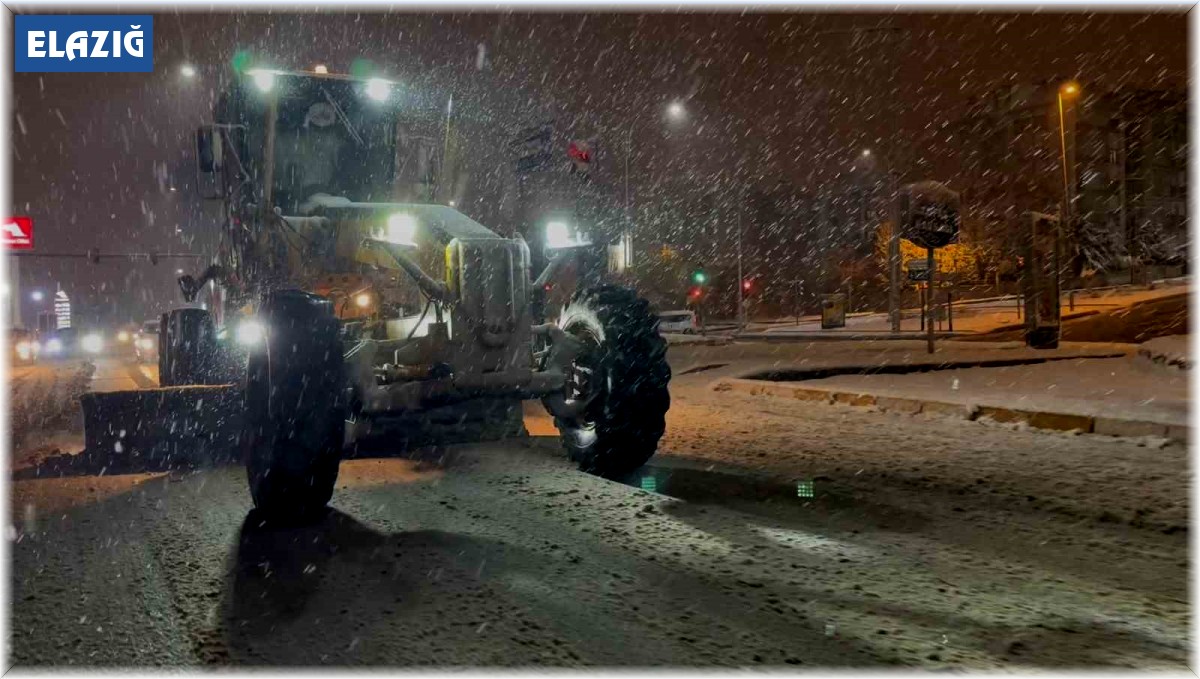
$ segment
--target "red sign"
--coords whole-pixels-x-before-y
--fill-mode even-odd
[[[3,224],[0,228],[0,240],[7,250],[33,249],[34,245],[33,234],[33,225],[31,217],[11,217],[4,220]]]

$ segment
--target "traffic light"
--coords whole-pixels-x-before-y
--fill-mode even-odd
[[[696,302],[700,300],[703,296],[703,289],[699,286],[692,286],[689,291],[688,296],[689,301]]]
[[[692,282],[698,285],[703,285],[707,283],[708,278],[706,273],[702,269],[692,272]]]

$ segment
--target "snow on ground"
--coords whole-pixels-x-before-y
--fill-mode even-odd
[[[1192,364],[1190,353],[1190,335],[1171,335],[1150,340],[1139,346],[1138,354],[1158,364],[1179,369],[1190,369]]]
[[[36,463],[39,459],[56,454],[61,450],[76,450],[82,447],[82,415],[79,405],[79,396],[88,389],[94,369],[89,362],[37,365],[23,372],[8,384],[11,434],[12,466],[18,467]]]
[[[1151,447],[1137,441],[1030,430],[709,390],[716,369],[677,377],[672,384],[672,404],[659,454],[641,474],[664,478],[663,492],[687,501],[664,512],[718,535],[759,545],[741,560],[719,564],[717,573],[732,573],[752,586],[797,583],[805,593],[780,605],[797,604],[811,619],[824,621],[829,635],[891,645],[930,665],[946,661],[996,668],[997,657],[1016,666],[1113,664],[1146,668],[1157,664],[1150,655],[1185,653],[1189,610],[1187,600],[1188,454],[1182,445]],[[680,489],[670,484],[679,469],[776,481],[783,489],[768,499],[717,477]],[[786,490],[800,480],[813,481],[817,497],[807,501]],[[822,568],[795,559],[828,556]],[[730,517],[714,505],[746,513]]]
[[[1187,373],[1168,374],[1131,357],[1106,359],[1079,359],[1015,366],[956,369],[893,375],[847,375],[804,381],[803,385],[915,399],[1066,413],[1187,425],[1191,406]]]
[[[871,496],[892,489],[920,490],[931,502],[935,496],[957,499],[989,509],[1026,508],[1090,520],[1142,525],[1173,532],[1184,530],[1188,522],[1188,457],[1185,447],[1174,444],[1155,449],[1135,440],[1001,427],[923,415],[909,415],[726,392],[713,392],[700,388],[675,390],[660,451],[665,455],[743,466],[759,472],[792,479],[827,479],[834,485]]]

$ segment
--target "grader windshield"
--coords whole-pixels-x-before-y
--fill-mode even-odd
[[[270,166],[271,202],[285,214],[297,214],[313,195],[324,194],[345,198],[355,202],[387,202],[401,199],[418,200],[426,197],[435,180],[436,121],[404,104],[406,93],[396,84],[380,78],[358,79],[255,70],[248,75],[270,119],[266,128],[257,130],[264,138],[251,141],[251,147],[264,149],[264,166]]]

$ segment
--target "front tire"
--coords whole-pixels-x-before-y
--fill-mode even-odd
[[[585,345],[586,349],[569,368],[565,402],[580,411],[578,415],[554,418],[567,454],[584,471],[608,478],[622,477],[642,466],[654,453],[665,430],[665,416],[670,404],[668,385],[671,373],[666,357],[667,344],[657,330],[658,320],[650,310],[648,302],[626,287],[605,285],[576,292],[560,317],[558,326]]]
[[[327,300],[301,291],[283,291],[268,298],[259,317],[268,329],[264,343],[250,352],[246,380],[242,447],[252,499],[260,512],[277,521],[303,521],[319,515],[332,496],[341,456],[345,424],[345,405],[342,398],[343,358],[339,325]]]

